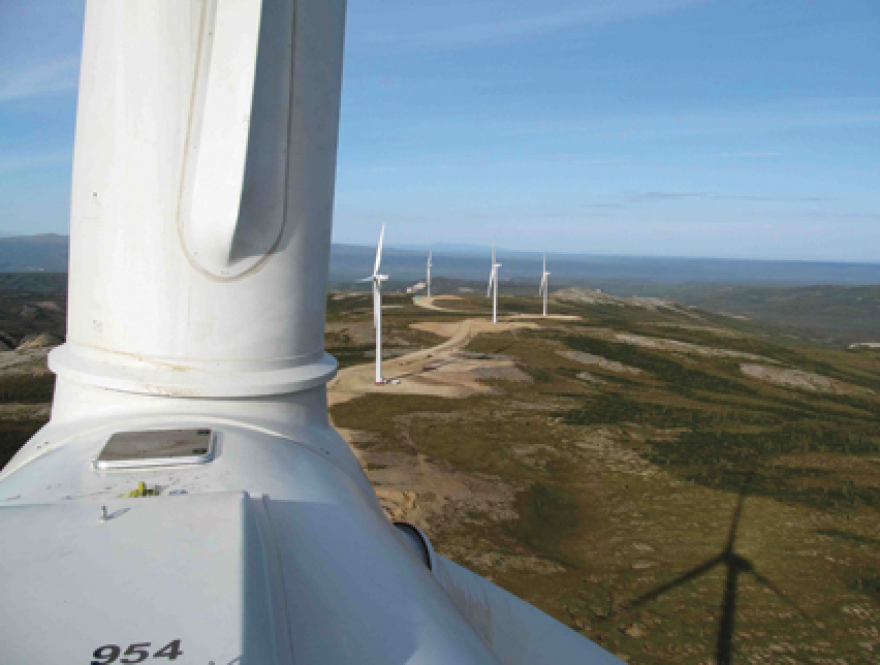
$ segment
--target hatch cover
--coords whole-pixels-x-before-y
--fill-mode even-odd
[[[108,440],[95,462],[96,468],[100,470],[138,468],[157,466],[203,464],[212,461],[215,453],[215,439],[213,431],[209,429],[170,429],[166,430],[132,431],[115,433]]]

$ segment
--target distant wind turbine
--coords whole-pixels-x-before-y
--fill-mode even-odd
[[[431,296],[431,279],[432,257],[432,251],[430,251],[429,256],[427,262],[427,277],[426,281],[427,289],[427,297],[430,298]]]
[[[363,282],[372,282],[372,286],[374,306],[374,324],[376,340],[376,374],[375,381],[376,385],[384,385],[385,381],[382,375],[382,308],[381,283],[390,277],[386,275],[379,274],[381,260],[385,229],[384,223],[381,230],[373,274],[371,276],[361,280]]]
[[[487,297],[492,296],[493,298],[493,323],[497,323],[498,284],[498,268],[500,268],[502,264],[496,262],[496,254],[495,245],[493,242],[492,251],[492,261],[487,293]]]
[[[539,296],[543,296],[543,316],[546,317],[548,313],[548,278],[551,274],[547,272],[546,263],[546,254],[544,254],[543,269],[539,290]]]

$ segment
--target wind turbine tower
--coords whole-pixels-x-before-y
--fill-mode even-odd
[[[492,251],[492,260],[491,269],[487,293],[487,297],[492,296],[493,300],[493,323],[497,323],[498,286],[498,269],[503,265],[496,261],[496,252],[495,245],[493,242]]]
[[[427,293],[427,297],[431,299],[431,279],[432,257],[432,251],[430,251],[426,266],[427,270],[426,283]]]
[[[386,275],[379,274],[385,230],[384,223],[381,230],[380,236],[373,273],[371,276],[361,280],[363,282],[372,282],[372,286],[374,310],[374,323],[376,342],[376,368],[375,385],[384,385],[385,381],[382,375],[382,308],[381,283],[390,277]]]
[[[548,278],[551,274],[547,271],[546,262],[546,254],[544,254],[542,278],[541,279],[539,290],[539,296],[543,296],[543,316],[546,317],[548,313]]]

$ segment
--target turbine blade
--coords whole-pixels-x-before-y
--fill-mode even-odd
[[[496,262],[496,251],[495,244],[493,241],[492,250],[492,260],[493,266]]]
[[[544,254],[543,257],[543,272],[546,273],[546,254]]]
[[[385,228],[385,223],[382,226],[377,252],[374,270],[374,275],[378,273],[380,267],[382,252],[384,238]]]

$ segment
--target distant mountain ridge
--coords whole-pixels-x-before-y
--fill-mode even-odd
[[[488,254],[491,250],[490,246],[486,245],[451,243],[434,243],[430,244],[392,244],[388,246],[399,250],[419,252],[425,253],[431,251],[436,253],[459,254],[471,254],[484,255]],[[509,250],[502,248],[498,248],[498,251],[509,253],[519,253],[514,250]]]
[[[707,310],[812,330],[830,338],[853,342],[877,342],[880,329],[880,264],[842,264],[814,262],[649,258],[548,254],[551,294],[569,286],[590,289],[590,297],[612,303],[621,298],[639,297],[640,302],[656,305],[666,298]],[[29,310],[13,294],[27,294],[38,303],[46,299],[41,294],[63,294],[67,289],[68,237],[59,234],[0,238],[0,291],[8,301],[7,319],[18,319]],[[434,245],[433,272],[435,293],[453,293],[464,287],[483,293],[489,271],[489,248],[478,254],[471,247],[454,252],[451,245]],[[541,269],[541,254],[499,250],[501,295],[537,295]],[[355,281],[371,274],[375,257],[375,247],[333,244],[330,259],[330,289],[369,288]],[[390,290],[397,290],[424,278],[427,252],[390,246],[383,253],[382,272],[391,276]]]
[[[582,255],[547,252],[548,269],[552,275],[551,284],[581,285],[619,291],[619,295],[666,295],[653,292],[667,285],[708,285],[731,284],[773,286],[835,285],[848,286],[880,284],[880,263],[842,263],[807,261],[784,261]],[[65,273],[68,268],[69,236],[46,234],[0,238],[0,273]],[[432,244],[434,255],[433,277],[472,281],[485,281],[488,277],[491,247],[445,243]],[[337,286],[345,286],[371,274],[375,257],[375,247],[334,243],[331,248],[330,267],[330,283]],[[382,268],[397,283],[412,282],[423,278],[429,245],[419,247],[386,245]],[[502,282],[536,283],[540,278],[542,253],[501,249],[497,253],[503,266],[499,274]]]

